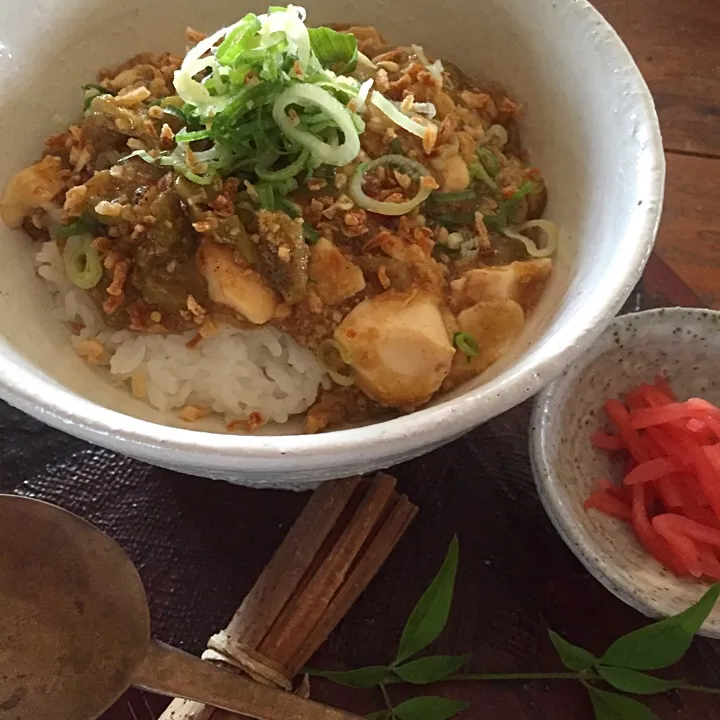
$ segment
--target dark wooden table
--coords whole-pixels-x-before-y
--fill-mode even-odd
[[[317,657],[314,664],[346,669],[389,660],[406,616],[439,565],[452,534],[459,534],[462,559],[452,620],[437,647],[440,652],[474,654],[470,668],[476,671],[560,670],[545,629],[551,627],[598,653],[616,636],[643,623],[641,617],[608,593],[584,571],[550,526],[536,495],[527,462],[526,435],[530,407],[527,403],[476,430],[450,446],[394,469],[403,489],[421,508],[421,513],[381,573]],[[0,407],[0,489],[51,500],[83,515],[116,538],[135,560],[149,590],[156,636],[194,653],[200,652],[210,634],[225,625],[307,499],[307,495],[246,489],[171,473],[93,447],[45,427],[9,407]],[[720,16],[717,0],[596,0],[629,45],[655,94],[663,127],[668,163],[667,205],[657,248],[641,285],[628,303],[630,308],[669,304],[720,306]],[[583,689],[567,683],[442,686],[433,690],[473,702],[463,718],[491,720],[589,719],[592,714]],[[717,719],[720,715],[720,699],[672,693],[649,702],[661,718]],[[677,672],[693,681],[720,686],[720,645],[699,639]],[[105,720],[150,720],[162,713],[166,700],[132,691],[105,715]],[[313,688],[316,698],[363,714],[382,706],[374,692],[345,690],[317,681]]]

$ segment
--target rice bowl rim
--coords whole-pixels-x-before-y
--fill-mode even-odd
[[[581,21],[605,47],[607,62],[617,68],[632,91],[641,135],[634,172],[636,186],[641,189],[643,202],[633,209],[619,242],[627,248],[626,254],[613,262],[602,286],[577,298],[571,315],[564,323],[560,334],[556,326],[525,356],[497,377],[461,395],[404,416],[359,427],[312,435],[236,435],[173,427],[142,420],[102,406],[72,392],[30,367],[5,340],[0,348],[0,398],[46,424],[83,439],[151,463],[170,463],[175,467],[202,468],[210,471],[315,472],[329,476],[334,468],[350,464],[382,466],[384,461],[417,455],[424,446],[429,450],[462,435],[468,430],[526,400],[561,374],[566,367],[579,358],[602,332],[638,282],[652,249],[659,223],[664,192],[665,166],[662,139],[652,96],[631,55],[615,31],[587,0],[574,0]]]

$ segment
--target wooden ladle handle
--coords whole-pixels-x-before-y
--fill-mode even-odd
[[[221,669],[188,654],[156,641],[151,641],[146,656],[133,673],[132,685],[167,696],[183,698],[200,702],[260,720],[361,720],[358,716],[325,706],[278,689],[262,685],[231,671]]]

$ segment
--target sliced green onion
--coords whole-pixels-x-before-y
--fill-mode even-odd
[[[89,83],[82,86],[82,90],[86,92],[92,90],[96,91],[100,94],[116,95],[116,92],[103,86],[99,84],[93,83]]]
[[[277,209],[284,212],[293,219],[295,219],[301,216],[301,208],[295,203],[282,196],[280,196],[275,199]]]
[[[99,232],[102,227],[102,223],[85,211],[79,218],[69,225],[56,227],[53,231],[56,236],[63,237],[67,237],[90,234],[94,236]]]
[[[92,83],[81,86],[84,93],[84,110],[88,110],[89,107],[93,99],[101,95],[111,95],[113,96],[117,94],[116,92],[98,84]]]
[[[78,287],[84,290],[90,289],[96,286],[102,277],[102,266],[96,250],[92,246],[92,237],[88,235],[74,235],[67,238],[63,252],[63,258],[68,278]]]
[[[489,143],[497,140],[497,143],[501,149],[508,143],[509,139],[508,133],[505,127],[499,124],[494,124],[486,132],[483,141]]]
[[[298,189],[299,185],[295,178],[291,178],[284,181],[276,181],[272,183],[274,189],[277,195],[286,195]]]
[[[502,231],[506,227],[506,223],[503,227],[500,227],[500,219],[497,214],[489,214],[483,215],[483,221],[485,225],[488,230],[497,231]]]
[[[268,210],[274,210],[276,206],[273,186],[266,183],[261,183],[254,186],[258,195],[261,208]]]
[[[349,193],[358,205],[376,213],[393,216],[405,215],[426,200],[431,192],[431,188],[422,186],[422,177],[431,176],[429,172],[421,163],[401,155],[387,155],[358,166],[350,182]],[[374,199],[365,194],[363,187],[364,176],[376,167],[394,166],[412,176],[419,184],[419,189],[416,195],[411,199],[402,203],[382,202]]]
[[[321,234],[313,227],[306,222],[303,222],[303,234],[304,238],[309,245],[313,245],[317,243],[321,236]]]
[[[284,134],[296,142],[309,148],[311,154],[317,162],[339,166],[343,166],[354,160],[360,151],[360,140],[350,113],[342,104],[325,90],[318,86],[296,84],[289,87],[276,99],[273,108],[273,118]],[[334,120],[344,137],[343,143],[335,147],[307,131],[296,127],[286,112],[287,106],[298,105],[302,107],[318,107]]]
[[[451,192],[433,192],[428,199],[434,203],[443,204],[462,202],[469,200],[475,200],[477,197],[476,193],[471,189],[461,190],[463,191]]]
[[[312,49],[323,68],[334,69],[339,73],[344,74],[352,72],[357,65],[358,55],[358,41],[352,34],[339,32],[327,27],[320,27],[308,29]]]
[[[357,111],[361,112],[365,111],[368,97],[374,83],[374,78],[370,78],[364,82],[363,82],[358,93],[357,100]]]
[[[188,131],[184,129],[176,134],[175,139],[177,143],[182,142],[187,143],[207,139],[211,137],[211,132],[208,130]]]
[[[496,155],[490,150],[484,147],[477,147],[476,153],[481,163],[489,175],[494,178],[500,172],[500,162]]]
[[[546,219],[530,220],[514,228],[506,228],[503,233],[509,237],[523,243],[529,255],[536,258],[542,258],[551,256],[557,251],[560,240],[560,230],[558,226],[555,222]],[[546,234],[546,241],[543,247],[539,248],[535,242],[521,232],[532,228],[539,228]]]
[[[433,217],[438,223],[444,226],[471,225],[474,224],[475,218],[474,213],[468,212],[459,212],[457,213],[450,213],[437,215]]]
[[[182,121],[187,129],[192,129],[199,128],[199,122],[192,114],[194,108],[191,106],[186,104],[179,106],[169,103],[167,103],[162,100],[160,101],[160,106],[164,113],[171,115]]]
[[[478,355],[480,350],[479,344],[475,337],[471,333],[465,332],[456,332],[453,336],[453,345],[467,356],[468,360]]]
[[[521,186],[507,202],[516,202],[527,195],[531,193],[536,187],[536,182],[528,181]]]
[[[510,198],[501,204],[497,214],[497,219],[498,229],[503,230],[512,222],[517,211],[518,204],[521,199],[536,189],[536,183],[529,181],[521,186]]]
[[[386,98],[379,91],[373,90],[370,96],[370,102],[373,104],[392,121],[409,132],[423,139],[429,126],[421,123],[415,120],[403,113],[399,106],[392,101]]]
[[[281,169],[273,171],[268,168],[276,161],[278,157],[277,153],[268,155],[256,165],[255,172],[259,178],[272,182],[289,180],[293,178],[306,167],[306,164],[310,154],[309,148],[305,147],[293,162]]]
[[[224,65],[233,65],[235,60],[243,51],[247,50],[247,39],[258,32],[262,26],[261,22],[255,14],[249,13],[228,33],[216,51],[216,55],[218,62]]]
[[[328,374],[335,383],[344,387],[349,387],[355,384],[354,372],[351,366],[344,361],[340,348],[332,338],[327,338],[317,347],[316,356],[319,364]],[[338,370],[338,366],[342,366],[343,373]]]
[[[470,173],[473,178],[479,180],[489,187],[494,192],[499,192],[499,187],[495,181],[491,178],[486,169],[480,161],[475,163],[470,163],[468,167]]]
[[[405,152],[403,148],[402,144],[399,138],[395,136],[392,140],[390,144],[390,148],[393,154],[405,156]]]

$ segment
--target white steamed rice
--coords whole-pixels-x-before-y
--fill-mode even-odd
[[[285,423],[291,415],[304,412],[316,399],[320,385],[327,382],[322,369],[312,353],[299,345],[288,335],[270,327],[248,330],[226,327],[217,334],[205,339],[192,351],[185,346],[196,334],[191,331],[182,335],[145,334],[108,328],[99,311],[88,296],[68,280],[60,253],[54,242],[46,242],[36,257],[39,275],[44,279],[56,300],[55,314],[59,321],[83,327],[70,338],[75,347],[84,340],[98,339],[111,359],[107,369],[113,379],[124,381],[139,373],[145,376],[147,401],[163,413],[190,405],[208,408],[224,416],[227,422],[248,419],[251,413],[260,413],[264,420]]]

